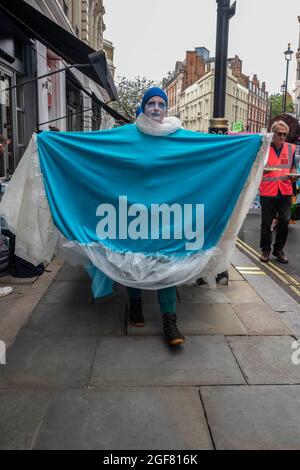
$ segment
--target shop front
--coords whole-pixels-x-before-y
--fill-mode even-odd
[[[0,177],[7,176],[13,173],[32,135],[37,129],[47,130],[51,124],[61,130],[74,131],[99,129],[101,122],[101,112],[102,108],[119,122],[128,122],[128,120],[115,111],[109,106],[109,102],[117,99],[117,92],[106,59],[104,51],[97,52],[26,2],[19,0],[0,0]],[[75,80],[73,71],[79,73],[79,79]]]
[[[30,40],[11,22],[0,15],[0,178],[12,174],[24,152],[36,125],[36,97],[35,86],[30,86],[26,89],[22,86],[18,86],[24,81],[33,76],[34,66]],[[30,114],[25,111],[30,109]]]

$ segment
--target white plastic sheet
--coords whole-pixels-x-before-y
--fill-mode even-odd
[[[229,223],[217,247],[202,253],[192,254],[184,258],[172,258],[160,255],[151,257],[136,253],[119,253],[110,251],[99,243],[95,244],[85,245],[65,239],[58,231],[54,225],[47,200],[42,176],[39,165],[37,146],[34,135],[19,165],[14,174],[0,205],[0,213],[6,220],[11,231],[16,234],[16,254],[26,260],[36,265],[46,260],[50,261],[54,253],[59,253],[71,264],[79,264],[87,266],[91,263],[112,279],[129,286],[150,289],[157,289],[185,283],[191,283],[199,277],[205,277],[213,286],[215,276],[228,268],[238,232],[245,218],[257,191],[268,155],[271,138],[270,134],[264,136],[262,144]],[[152,135],[168,135],[181,127],[180,121],[176,118],[166,118],[161,126],[142,114],[138,118],[136,124],[142,132]]]

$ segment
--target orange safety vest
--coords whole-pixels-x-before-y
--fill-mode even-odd
[[[274,171],[265,173],[262,179],[259,190],[261,196],[278,196],[278,188],[282,195],[292,195],[293,191],[292,184],[287,174],[291,172],[291,169],[293,161],[293,157],[295,150],[295,145],[284,142],[279,158],[277,155],[274,148],[271,145],[267,165],[267,166],[272,167],[278,168],[278,171]]]

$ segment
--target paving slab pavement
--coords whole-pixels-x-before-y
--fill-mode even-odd
[[[217,336],[189,336],[184,347],[171,348],[164,342],[163,338],[150,336],[144,337],[104,338],[99,342],[94,362],[91,384],[102,387],[129,386],[158,386],[210,384],[245,384],[245,380],[224,337]]]
[[[283,386],[272,385],[274,386],[231,386],[201,387],[200,391],[216,450],[300,450],[300,416],[299,412],[300,402],[300,386],[293,385]]]
[[[294,336],[300,340],[300,307],[298,310],[290,311],[280,312],[280,318],[283,323],[286,324],[293,333],[293,337]]]
[[[292,359],[294,338],[287,336],[258,336],[254,337],[226,337],[233,353],[245,375],[249,384],[300,384],[300,366],[293,364]]]
[[[276,336],[293,334],[284,322],[281,316],[274,312],[268,304],[242,303],[244,304],[232,304],[232,308],[238,318],[242,323],[247,331],[247,335],[259,336],[260,335],[267,335]]]
[[[245,281],[233,281],[229,280],[229,285],[217,287],[216,289],[212,289],[207,286],[180,286],[178,289],[182,303],[186,302],[217,303],[229,304],[240,303],[263,303],[262,299],[250,285]]]
[[[7,354],[7,362],[5,366],[1,366],[0,385],[0,389],[15,388],[43,388],[66,387],[87,387],[89,383],[90,374],[98,338],[90,337],[26,337],[18,337],[13,345],[9,350]]]
[[[14,291],[9,295],[0,299],[0,340],[4,341],[7,347],[11,345],[19,331],[26,322],[34,309],[38,304],[53,281],[53,280],[63,265],[62,261],[56,258],[47,266],[47,270],[41,276],[37,277],[24,279],[20,278],[15,278],[11,276],[4,276],[0,277],[0,286],[12,284]]]
[[[0,450],[25,450],[32,449],[34,444],[37,432],[42,422],[51,393],[49,390],[23,390],[25,389],[13,390],[0,390],[0,418],[1,422],[0,435]]]
[[[19,283],[13,296],[0,304],[0,338],[11,338],[5,365],[0,365],[0,449],[7,449],[216,449],[254,448],[261,449],[300,449],[298,409],[299,409],[300,365],[293,364],[292,355],[300,325],[300,307],[293,299],[281,296],[280,288],[268,277],[241,275],[235,267],[252,263],[237,250],[229,270],[230,282],[228,287],[186,286],[179,287],[178,315],[180,328],[187,337],[186,344],[172,350],[164,341],[156,293],[148,290],[142,293],[146,323],[143,329],[128,326],[126,313],[127,293],[125,287],[117,285],[114,295],[94,300],[91,294],[89,278],[83,269],[75,268],[56,260],[56,271],[50,282],[42,277],[31,284]]]
[[[87,305],[78,303],[58,304],[48,304],[40,303],[33,312],[28,322],[20,332],[19,336],[100,336],[120,336],[125,335],[124,305],[120,304],[102,304],[104,305],[90,304]]]
[[[177,308],[178,324],[186,335],[241,335],[246,334],[245,326],[241,323],[232,306],[228,304],[222,304],[192,303],[187,306],[185,303],[179,303]],[[157,335],[161,336],[162,332],[162,321],[158,312],[158,306],[145,304],[143,310],[144,310],[145,324],[144,328],[139,328],[128,325],[127,332],[129,336],[134,335],[134,336]],[[282,323],[285,333],[288,328]]]
[[[148,450],[187,450],[195,449],[208,450],[213,448],[204,412],[197,388],[166,388],[162,387],[150,388],[139,388],[104,390],[69,390],[56,393],[50,402],[34,448],[43,450],[56,449],[66,449],[103,450],[107,449]]]

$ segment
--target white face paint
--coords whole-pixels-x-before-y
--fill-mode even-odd
[[[159,96],[155,96],[151,98],[150,98],[146,104],[145,107],[144,114],[153,120],[161,124],[163,120],[166,116],[167,112],[167,107],[165,101]]]

